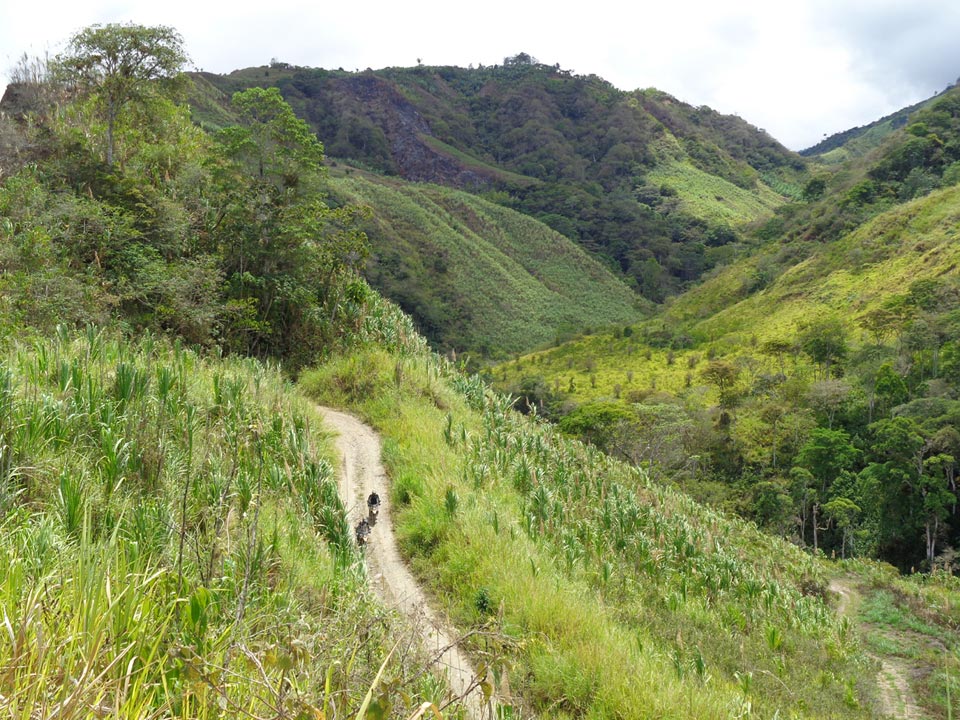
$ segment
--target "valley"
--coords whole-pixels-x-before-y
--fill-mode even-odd
[[[740,117],[691,106],[657,89],[628,90],[517,54],[489,67],[423,66],[352,72],[271,63],[222,75],[185,71],[186,51],[173,28],[110,24],[80,30],[48,67],[29,65],[0,104],[0,460],[0,709],[11,717],[184,717],[443,718],[495,716],[507,718],[953,717],[960,684],[956,458],[960,456],[960,90],[954,88],[868,128],[798,155]],[[351,527],[370,487],[383,491],[385,512],[366,549],[355,546]],[[429,629],[410,625],[411,606],[429,608]],[[115,51],[131,62],[103,63]]]

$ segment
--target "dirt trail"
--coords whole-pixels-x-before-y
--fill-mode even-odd
[[[326,408],[320,408],[327,423],[339,434],[335,442],[342,463],[338,487],[352,528],[367,513],[365,497],[375,490],[382,496],[381,509],[366,549],[366,554],[371,584],[386,604],[399,610],[420,632],[424,649],[435,657],[437,665],[445,672],[449,685],[455,696],[465,698],[462,702],[469,719],[478,720],[493,716],[493,709],[484,704],[482,691],[477,685],[477,674],[464,653],[456,645],[455,635],[429,606],[425,596],[401,558],[395,541],[388,497],[389,481],[380,460],[380,438],[373,430],[350,415]]]
[[[908,669],[896,658],[885,658],[870,654],[871,657],[881,664],[881,668],[877,679],[882,717],[897,718],[904,720],[921,720],[925,714],[916,703],[907,678]],[[859,593],[846,578],[833,578],[829,586],[830,590],[839,596],[837,613],[854,619],[850,609],[852,601],[859,598]]]

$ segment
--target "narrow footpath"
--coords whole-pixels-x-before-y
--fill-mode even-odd
[[[917,704],[907,678],[907,669],[897,657],[881,657],[871,654],[869,655],[881,665],[877,679],[882,717],[904,720],[921,720],[925,715]],[[856,601],[860,599],[859,594],[851,582],[845,578],[834,578],[830,583],[830,590],[838,595],[837,613],[850,619],[857,627],[856,614]]]
[[[444,672],[454,697],[459,697],[469,720],[480,720],[494,717],[494,709],[484,699],[477,675],[466,655],[458,648],[455,634],[430,607],[422,590],[407,568],[398,551],[394,535],[389,499],[389,480],[381,463],[381,445],[379,436],[369,427],[350,415],[332,409],[320,407],[327,424],[338,433],[335,444],[341,459],[339,490],[352,528],[367,513],[366,497],[374,490],[383,498],[380,512],[365,550],[371,585],[385,604],[398,610],[418,630],[424,650],[435,658],[437,666]]]

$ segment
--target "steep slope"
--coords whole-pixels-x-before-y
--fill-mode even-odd
[[[771,248],[750,260],[728,268],[672,305],[662,319],[667,323],[683,323],[694,337],[706,340],[732,336],[744,341],[749,334],[761,340],[787,335],[805,318],[818,316],[843,308],[844,319],[852,327],[867,314],[916,282],[937,280],[953,274],[960,263],[960,186],[954,186],[892,209],[874,218],[836,242],[820,247],[813,247],[810,256],[788,267],[772,282],[760,291],[743,298],[744,287],[749,287],[750,276],[778,250]]]
[[[751,256],[730,264],[673,302],[634,334],[601,334],[498,369],[502,386],[563,417],[563,426],[635,461],[657,463],[683,482],[696,480],[701,497],[735,508],[781,532],[842,554],[848,551],[856,527],[860,552],[892,562],[902,569],[936,566],[939,553],[960,537],[960,518],[953,504],[931,505],[930,491],[944,503],[955,494],[950,468],[941,473],[936,464],[960,456],[958,428],[960,284],[957,280],[960,194],[958,167],[960,104],[955,90],[915,116],[862,166],[848,170],[844,187],[871,188],[866,196],[850,190],[789,208],[781,222],[791,230],[760,244]],[[824,472],[811,458],[812,448],[828,434],[851,451],[848,459],[815,482],[798,481],[806,471]],[[823,534],[808,512],[835,501],[855,512],[843,533],[836,523]],[[896,461],[889,457],[891,422],[911,438]],[[893,470],[910,479],[905,486],[896,484]]]
[[[330,181],[331,195],[339,200],[371,207],[374,214],[365,226],[374,253],[366,273],[372,284],[410,313],[426,335],[440,348],[498,354],[526,351],[596,326],[633,323],[640,319],[640,300],[620,279],[568,239],[531,218],[460,191],[351,173]]]
[[[318,414],[277,370],[249,359],[204,357],[175,343],[147,336],[135,343],[116,333],[91,327],[81,335],[64,329],[55,336],[28,341],[24,328],[11,328],[0,349],[0,595],[6,631],[0,634],[0,664],[5,668],[0,706],[3,717],[214,717],[229,709],[240,716],[353,714],[380,670],[406,689],[390,698],[408,714],[423,702],[441,699],[434,682],[420,674],[428,661],[390,655],[390,647],[409,640],[401,624],[366,598],[362,557],[353,544]],[[311,691],[286,692],[288,681]]]
[[[831,135],[815,145],[799,152],[802,156],[816,159],[825,163],[834,164],[865,155],[882,143],[884,139],[896,130],[906,125],[911,114],[932,104],[940,97],[956,87],[956,83],[930,98],[906,107],[863,126],[859,126]]]
[[[493,670],[500,695],[516,716],[656,718],[725,718],[749,709],[764,717],[789,710],[797,717],[876,717],[883,707],[876,669],[862,654],[854,628],[831,611],[825,563],[790,544],[759,533],[754,526],[702,507],[636,469],[562,437],[553,427],[525,419],[509,410],[510,401],[490,396],[476,379],[455,376],[450,365],[417,354],[392,355],[372,349],[348,355],[303,376],[303,386],[319,400],[353,408],[382,433],[390,496],[402,551],[459,627],[477,632],[471,646]],[[861,565],[849,568],[862,582],[897,591],[904,618],[948,608],[955,592],[932,580],[926,587],[894,580],[887,570]],[[942,693],[945,680],[940,675],[922,695],[926,711],[932,692]],[[955,634],[940,628],[941,635],[954,644]]]
[[[250,68],[222,76],[204,74],[198,79],[227,93],[251,84],[276,84],[300,116],[308,120],[326,146],[329,155],[381,173],[487,193],[497,201],[541,220],[633,278],[641,294],[656,303],[675,293],[729,255],[743,224],[768,217],[785,195],[798,194],[805,168],[804,160],[743,120],[686,105],[659,91],[622,92],[596,76],[577,76],[520,54],[495,67],[472,69],[449,67],[390,68],[359,73],[290,67],[278,62],[268,68]],[[208,92],[196,100],[198,117],[216,118],[216,99]]]

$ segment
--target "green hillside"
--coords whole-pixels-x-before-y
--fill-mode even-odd
[[[641,300],[615,275],[565,237],[529,217],[464,192],[433,186],[412,184],[353,173],[330,180],[330,193],[336,199],[373,208],[373,215],[364,226],[371,243],[372,260],[365,273],[373,285],[411,314],[421,328],[440,348],[473,351],[486,355],[521,352],[564,339],[591,327],[637,322]]]
[[[889,658],[904,652],[906,665],[923,673],[908,698],[923,698],[924,712],[946,717],[946,692],[955,692],[955,656],[922,643],[956,648],[952,578],[920,585],[898,580],[890,568],[861,562],[837,568],[757,529],[755,525],[703,507],[637,468],[563,436],[557,429],[510,412],[509,401],[489,394],[477,380],[456,375],[450,365],[422,356],[393,356],[374,350],[352,354],[304,375],[302,387],[321,402],[354,407],[385,436],[384,455],[393,483],[390,499],[399,509],[401,543],[421,577],[443,601],[458,625],[480,631],[473,648],[493,660],[500,688],[509,687],[515,716],[655,718],[660,717],[725,717],[744,713],[765,717],[789,712],[794,717],[874,717],[893,712],[876,680],[877,660],[863,653],[858,627],[871,622],[870,651]],[[842,618],[833,611],[829,574],[840,571],[858,606]],[[902,650],[911,626],[923,636]]]
[[[931,98],[901,109],[873,122],[831,135],[815,145],[800,152],[802,156],[814,158],[828,164],[836,164],[865,155],[880,145],[887,136],[906,125],[911,114],[933,103],[941,96],[950,91],[950,87]]]
[[[891,139],[875,157],[767,214],[731,188],[761,195],[758,175],[794,185],[804,171],[741,123],[650,91],[625,97],[598,79],[572,77],[519,56],[480,74],[438,69],[323,75],[281,65],[236,74],[230,104],[206,108],[209,132],[192,119],[180,73],[187,58],[175,30],[109,24],[77,32],[23,105],[0,116],[0,652],[0,712],[14,718],[331,718],[413,720],[469,717],[437,674],[428,630],[410,630],[354,544],[317,401],[357,413],[381,433],[385,498],[404,558],[439,612],[454,624],[502,718],[953,718],[960,682],[955,466],[960,450],[960,283],[957,274],[959,106],[950,95]],[[331,171],[322,143],[276,88],[249,88],[257,75],[301,83],[304,98],[331,79],[390,102],[374,108],[384,120],[409,97],[448,126],[441,141],[475,163],[442,166],[461,180],[501,167],[526,179],[523,187],[476,186],[484,195],[368,174],[338,161]],[[611,142],[595,170],[612,170],[635,149],[660,155],[635,174],[544,182],[547,156],[525,143],[544,129],[526,122],[565,109],[550,145],[558,162],[584,157],[560,152],[598,139],[572,130],[603,109],[660,138],[654,145]],[[363,272],[485,352],[550,342],[586,323],[610,323],[599,333],[495,368],[515,401],[431,349],[410,318],[366,283]],[[564,225],[585,248],[598,237],[623,241],[644,226],[661,233],[617,250],[658,287],[657,267],[684,283],[701,279],[704,262],[728,262],[653,318],[641,318],[624,283],[549,224]],[[478,80],[498,110],[536,105],[493,128],[456,124],[461,115],[434,95],[443,80],[452,96],[479,97]],[[762,221],[749,230],[712,224],[681,209],[705,186],[714,202]],[[372,120],[337,125],[344,147],[369,140],[368,168],[380,152]],[[103,63],[114,50],[153,62]],[[567,216],[554,212],[561,197],[580,208]],[[641,179],[658,168],[669,171],[656,185]],[[501,140],[509,163],[493,156]]]
[[[710,174],[688,163],[672,162],[662,164],[645,176],[647,182],[678,198],[682,209],[693,215],[718,224],[735,227],[770,217],[774,209],[783,204],[784,199],[764,184],[751,191],[745,190],[718,176]]]
[[[957,431],[957,333],[960,320],[960,284],[957,279],[960,187],[954,185],[878,213],[838,240],[824,244],[785,241],[764,246],[751,257],[723,269],[630,333],[622,331],[586,338],[500,367],[493,373],[500,386],[540,404],[566,428],[631,459],[661,467],[701,497],[739,511],[805,544],[815,540],[808,511],[842,497],[856,505],[859,553],[884,558],[904,568],[936,565],[938,551],[948,551],[960,529],[951,508],[925,505],[933,487],[952,498],[949,468],[960,447]],[[883,444],[894,428],[908,434],[915,469],[907,486],[897,489],[889,472],[896,464]],[[814,468],[810,449],[830,433],[851,452],[850,460],[828,471]],[[832,526],[820,537],[837,552],[846,552],[848,536]],[[760,492],[780,492],[774,507],[763,506]],[[810,471],[827,472],[818,483],[797,482]]]
[[[573,377],[577,399],[613,395],[617,383],[623,392],[629,387],[653,387],[678,393],[687,383],[687,376],[708,356],[754,355],[772,372],[779,361],[772,356],[764,360],[758,350],[766,343],[794,338],[803,325],[813,319],[837,315],[853,345],[869,344],[868,320],[915,284],[943,286],[944,300],[951,298],[955,270],[960,264],[960,214],[960,185],[932,194],[884,213],[836,243],[815,248],[812,254],[784,270],[761,289],[755,287],[759,270],[783,248],[773,247],[757,253],[753,258],[729,266],[670,304],[669,308],[627,337],[621,332],[589,337],[499,367],[510,376],[532,370],[566,387]],[[889,332],[897,332],[896,320],[891,317]],[[583,382],[586,367],[593,369]],[[941,308],[946,312],[954,310],[950,305]],[[633,380],[623,381],[629,372]]]
[[[804,183],[806,168],[804,160],[740,118],[692,107],[658,91],[622,92],[596,76],[582,76],[540,63],[522,53],[497,66],[478,68],[437,67],[393,68],[359,73],[289,66],[279,62],[268,67],[239,70],[224,76],[198,74],[197,118],[217,124],[215,87],[227,93],[258,84],[277,86],[291,106],[317,133],[330,157],[386,175],[465,189],[542,221],[622,273],[645,299],[658,302],[677,294],[735,251],[745,223],[766,218]]]
[[[960,186],[954,186],[892,209],[874,218],[834,243],[815,250],[810,256],[784,270],[771,284],[743,299],[737,299],[749,282],[749,274],[764,263],[765,255],[760,253],[754,260],[725,270],[704,284],[704,288],[679,299],[663,316],[664,322],[683,322],[693,337],[705,340],[734,337],[737,344],[745,344],[749,336],[755,336],[761,342],[786,335],[806,318],[816,317],[840,310],[851,334],[862,321],[912,285],[919,282],[941,283],[950,278],[960,261],[959,227]],[[718,310],[708,317],[698,318],[710,296]]]

